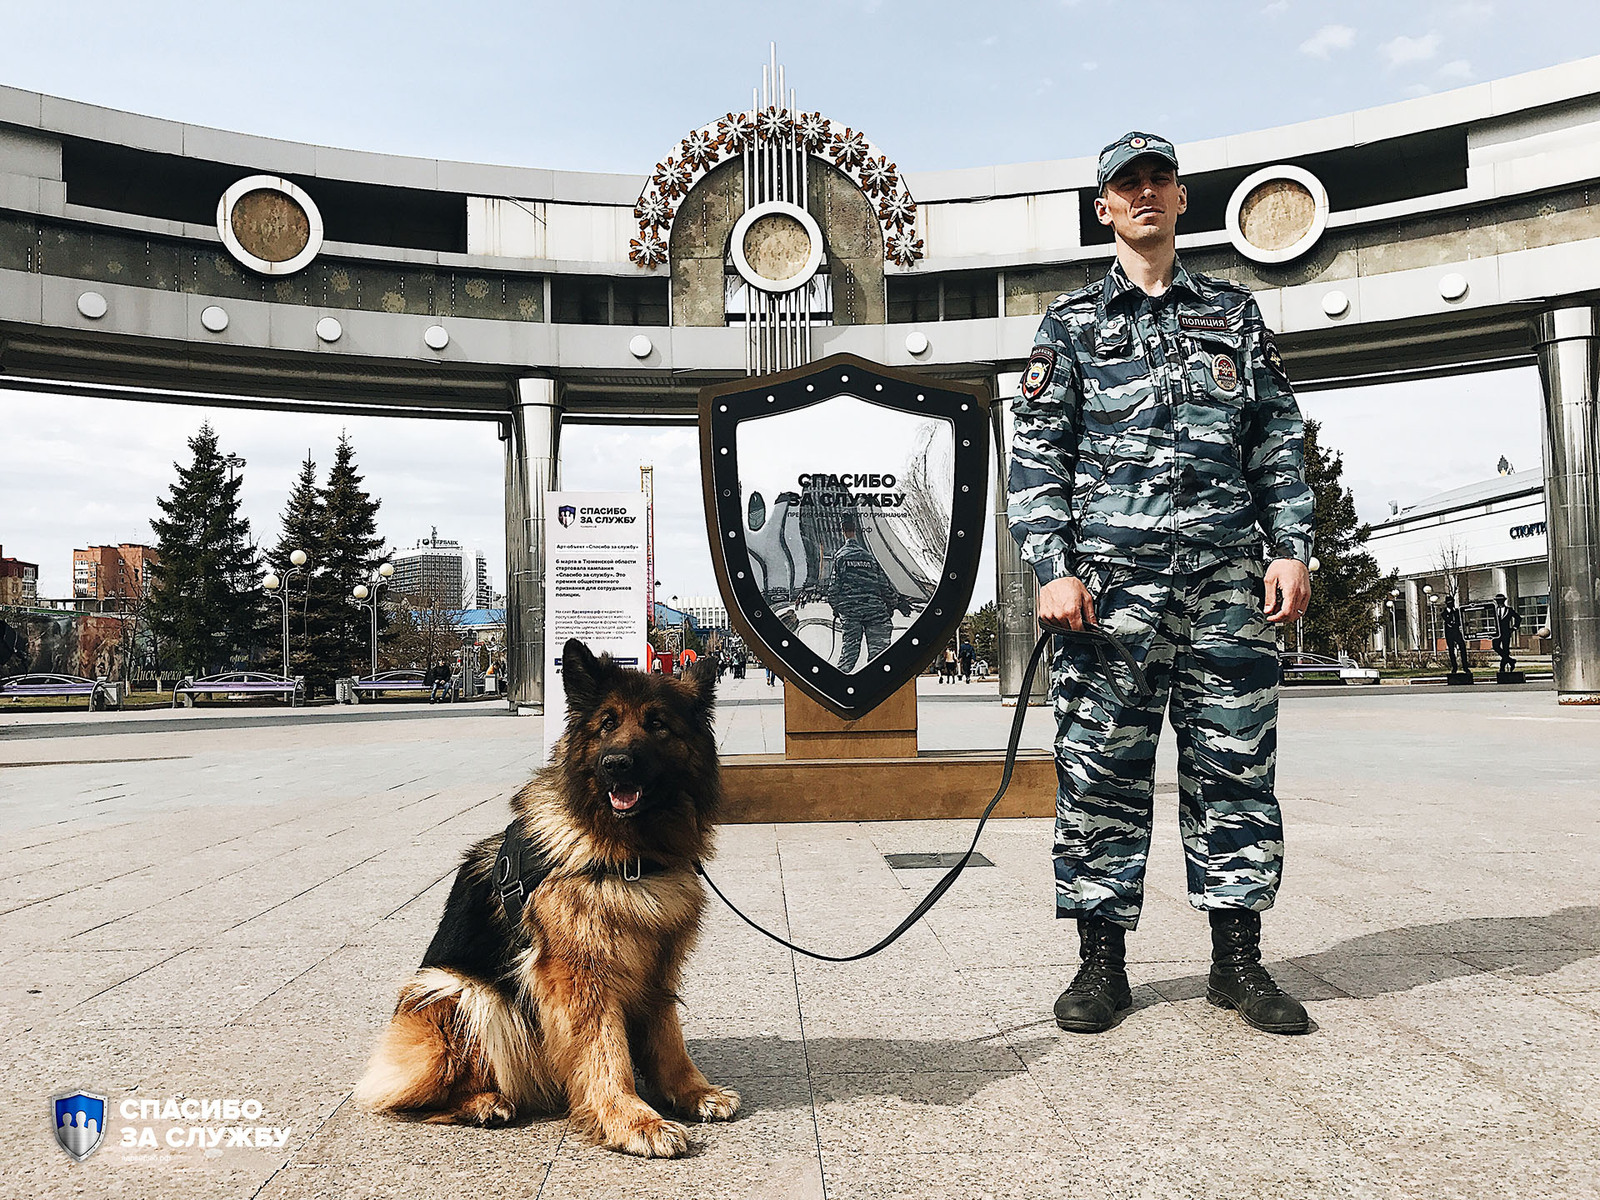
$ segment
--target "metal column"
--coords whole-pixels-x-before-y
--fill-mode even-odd
[[[1597,386],[1600,382],[1600,321],[1593,306],[1574,306],[1549,310],[1537,318],[1534,338],[1544,392],[1546,416],[1544,446],[1550,585],[1550,626],[1554,641],[1554,671],[1559,703],[1600,703],[1600,415],[1597,411]]]
[[[1007,481],[1014,425],[1010,406],[1020,375],[1008,373],[1001,376],[997,395],[991,406],[996,469],[995,506],[994,518],[998,662],[1001,697],[1014,703],[1022,684],[1022,677],[1037,636],[1035,574],[1021,556],[1020,549],[1010,533],[1007,517]],[[1028,703],[1043,704],[1048,702],[1048,670],[1041,670]]]
[[[544,493],[558,488],[561,411],[553,379],[519,379],[510,418],[507,443],[505,508],[507,567],[506,620],[506,658],[510,679],[508,701],[513,713],[527,708],[542,711],[544,695]]]

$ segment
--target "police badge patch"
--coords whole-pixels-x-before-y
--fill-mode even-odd
[[[1029,400],[1036,400],[1049,385],[1052,378],[1056,359],[1055,351],[1049,347],[1038,347],[1031,354],[1020,384],[1022,396]]]
[[[1211,371],[1214,382],[1219,389],[1230,394],[1237,389],[1239,381],[1237,368],[1231,356],[1223,353],[1217,353],[1211,363]]]

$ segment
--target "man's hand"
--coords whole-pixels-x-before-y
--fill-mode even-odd
[[[1096,624],[1093,601],[1083,583],[1075,576],[1065,576],[1046,584],[1039,593],[1038,618],[1041,623],[1065,624],[1075,631]]]
[[[1282,623],[1296,620],[1304,614],[1310,598],[1310,579],[1307,565],[1290,557],[1271,560],[1264,575],[1265,598],[1265,616],[1270,623]]]

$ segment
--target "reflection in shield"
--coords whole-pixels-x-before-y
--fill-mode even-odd
[[[949,550],[954,472],[954,430],[947,420],[920,417],[847,395],[835,396],[803,409],[745,420],[737,429],[739,484],[746,498],[746,543],[758,587],[773,613],[812,651],[848,674],[859,671],[895,643],[930,602]]]

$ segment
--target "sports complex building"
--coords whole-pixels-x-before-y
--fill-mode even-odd
[[[513,704],[543,703],[543,494],[559,485],[561,430],[567,424],[693,423],[699,387],[847,351],[886,365],[984,386],[997,396],[994,433],[1005,447],[1006,408],[1044,307],[1057,295],[1100,278],[1112,257],[1110,235],[1092,216],[1096,143],[1067,160],[909,173],[819,91],[792,90],[774,62],[747,107],[739,94],[631,174],[608,175],[409,158],[250,137],[0,87],[0,387],[154,401],[497,423],[506,445],[507,635]],[[1302,390],[1539,365],[1546,397],[1547,583],[1523,576],[1516,561],[1519,595],[1548,595],[1561,699],[1600,700],[1600,422],[1596,415],[1600,233],[1600,60],[1591,59],[1384,107],[1179,146],[1191,207],[1178,228],[1186,264],[1251,287]],[[994,515],[1003,686],[1015,691],[1031,634],[1032,584]]]

